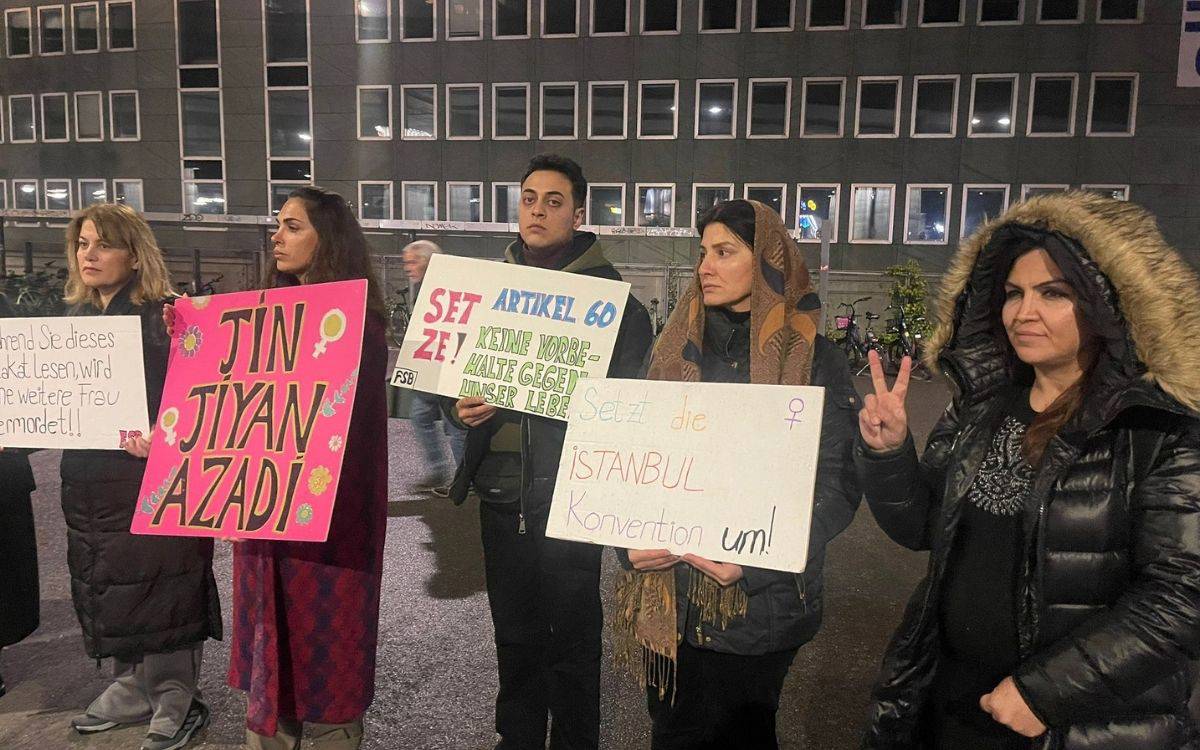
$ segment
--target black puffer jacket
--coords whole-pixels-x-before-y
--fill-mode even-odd
[[[1075,287],[1084,290],[1081,317],[1103,338],[1102,353],[1082,407],[1049,444],[1025,505],[1025,554],[1015,595],[1021,664],[1013,678],[1029,705],[1050,730],[1029,745],[1040,750],[1179,750],[1200,747],[1188,710],[1188,661],[1200,653],[1200,355],[1171,332],[1200,327],[1200,286],[1195,275],[1161,237],[1152,218],[1133,205],[1092,196],[1072,194],[1037,198],[1016,206],[961,248],[945,281],[939,329],[931,341],[931,355],[953,380],[959,393],[931,434],[919,463],[911,440],[892,454],[870,455],[860,445],[856,455],[864,491],[878,523],[896,541],[914,550],[931,549],[928,575],[915,592],[885,658],[864,746],[872,748],[921,748],[920,723],[938,658],[937,599],[966,493],[985,454],[1003,403],[994,397],[1004,385],[1031,381],[1028,368],[1011,362],[993,328],[994,284],[1014,246],[1032,241],[1046,248]]]
[[[210,637],[221,639],[222,627],[219,597],[211,567],[213,544],[211,539],[137,536],[129,533],[146,462],[122,451],[64,450],[61,466],[63,511],[68,529],[68,561],[72,582],[72,599],[83,630],[86,651],[93,659],[117,655],[130,660],[146,653],[164,653],[200,643]],[[72,312],[78,315],[138,315],[141,321],[149,419],[154,422],[162,396],[170,346],[161,317],[163,302],[133,305],[128,285],[111,300],[104,312],[85,304]]]
[[[851,453],[857,431],[857,412],[860,406],[844,353],[821,335],[815,339],[810,385],[826,388],[814,496],[813,516],[805,571],[800,574],[743,566],[743,578],[737,583],[749,594],[746,616],[732,618],[724,629],[701,622],[698,609],[687,596],[676,596],[677,618],[681,636],[694,646],[724,653],[752,656],[797,648],[812,639],[820,628],[823,610],[823,569],[826,544],[847,527],[855,515],[860,499]],[[702,368],[702,382],[750,383],[750,328],[748,315],[742,318],[719,309],[708,309],[705,322]],[[688,591],[691,567],[680,564],[675,567],[676,591]],[[623,562],[627,561],[625,549],[620,551]]]

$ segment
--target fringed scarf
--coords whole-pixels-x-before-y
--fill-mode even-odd
[[[754,267],[750,299],[750,377],[753,384],[807,385],[810,381],[814,342],[821,308],[803,257],[775,211],[757,201],[750,201],[755,210]],[[634,674],[642,688],[657,687],[660,700],[665,697],[668,683],[673,686],[680,633],[676,621],[676,582],[674,570],[652,572],[626,571],[618,581],[613,628],[616,637],[616,662]],[[651,380],[700,382],[704,335],[705,315],[698,266],[692,280],[664,328],[654,348],[648,374]],[[746,615],[748,603],[746,592],[735,584],[724,587],[692,567],[687,599],[698,608],[702,622],[725,629],[733,618]]]

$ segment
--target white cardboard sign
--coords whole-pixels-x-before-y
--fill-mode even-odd
[[[85,449],[121,449],[126,439],[148,433],[148,421],[140,319],[136,316],[95,316],[83,317],[0,318],[0,446],[18,448]]]
[[[630,287],[629,283],[491,261],[436,254],[431,259],[392,376],[390,384],[453,397],[482,396],[490,405],[566,421],[570,401],[580,380],[606,376]]]
[[[825,389],[808,386],[713,384],[611,379],[581,381],[571,404],[567,431],[546,533],[556,538],[634,549],[667,549],[676,554],[693,553],[712,560],[801,573],[806,563]]]

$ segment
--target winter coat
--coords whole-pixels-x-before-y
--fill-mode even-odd
[[[998,307],[997,285],[1018,247],[1045,247],[1079,295],[1080,318],[1101,338],[1100,355],[1081,407],[1050,442],[1034,476],[1023,510],[1024,550],[1014,591],[1020,664],[1012,677],[1027,704],[1049,729],[1029,745],[1040,750],[1171,750],[1200,747],[1187,707],[1190,688],[1187,664],[1200,653],[1200,354],[1176,333],[1200,327],[1200,282],[1160,235],[1152,217],[1131,204],[1079,193],[1039,197],[1015,206],[960,248],[945,279],[939,325],[928,354],[953,380],[957,392],[918,460],[911,438],[898,451],[872,455],[860,443],[855,453],[865,494],[878,523],[894,540],[914,550],[931,550],[927,575],[914,594],[885,656],[882,675],[875,689],[866,748],[920,748],[921,722],[939,657],[938,598],[965,498],[1004,410],[1001,388],[1032,383],[1030,368],[1009,357],[1004,334],[995,329]]]
[[[500,409],[493,418],[479,427],[468,430],[462,459],[451,487],[450,496],[457,505],[463,503],[473,484],[484,502],[517,503],[520,517],[547,509],[552,498],[566,429],[566,421]],[[608,375],[615,378],[631,378],[637,375],[652,341],[652,333],[648,314],[642,304],[630,294],[627,299]],[[561,259],[559,271],[620,281],[620,275],[606,258],[595,234],[577,231],[573,246]],[[506,250],[506,262],[524,265],[523,243],[518,239]],[[445,402],[447,415],[464,430],[449,400]]]
[[[859,505],[860,497],[851,453],[857,431],[857,412],[860,406],[844,353],[820,334],[815,339],[810,385],[826,388],[824,402],[811,529],[806,568],[801,574],[743,566],[743,577],[738,583],[748,594],[746,615],[732,618],[724,628],[701,623],[698,608],[684,595],[675,596],[680,635],[694,646],[728,654],[759,655],[796,648],[814,638],[821,624],[823,609],[823,570],[826,544],[850,524]],[[740,325],[729,320],[723,312],[710,310],[706,319],[701,382],[750,383],[750,343],[749,320]],[[687,592],[692,571],[689,565],[676,565],[676,592]],[[627,552],[619,549],[619,556],[627,562]]]
[[[247,727],[260,735],[274,736],[280,717],[325,724],[349,723],[362,715],[373,701],[388,487],[388,418],[385,381],[388,353],[384,324],[380,316],[367,312],[358,379],[328,540],[324,543],[247,540],[234,547],[234,617],[228,681],[231,686],[248,692]]]
[[[211,539],[134,535],[129,532],[147,461],[116,450],[65,450],[61,461],[62,505],[68,533],[68,554],[73,604],[83,629],[86,652],[93,658],[118,656],[131,661],[145,654],[171,652],[222,636],[221,604],[211,568],[213,544]],[[149,421],[154,422],[161,400],[171,343],[161,318],[163,301],[133,304],[127,284],[102,311],[86,303],[72,310],[73,315],[140,316]]]
[[[37,561],[37,549],[31,501],[31,494],[35,488],[34,478],[26,451],[10,447],[0,452],[0,648],[17,643],[32,633],[39,625],[39,581]],[[0,318],[13,317],[15,313],[4,296],[0,294]]]

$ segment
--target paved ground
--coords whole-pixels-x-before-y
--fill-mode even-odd
[[[477,512],[473,504],[458,509],[445,500],[414,493],[409,487],[418,453],[406,420],[390,420],[392,495],[388,530],[376,700],[368,715],[365,748],[413,750],[492,748],[492,701],[496,685],[492,632],[484,590]],[[823,632],[800,652],[787,681],[779,722],[784,748],[852,748],[861,729],[868,693],[882,650],[923,567],[926,556],[904,551],[884,538],[864,505],[850,529],[831,544],[827,572],[827,612]],[[0,702],[0,749],[35,750],[137,748],[145,728],[129,728],[86,739],[73,735],[66,722],[106,686],[106,672],[84,656],[76,618],[71,606],[65,559],[65,530],[59,505],[58,454],[44,451],[33,458],[40,489],[35,496],[42,580],[42,626],[31,638],[2,652],[0,667],[11,691]],[[638,750],[648,747],[648,725],[643,700],[630,680],[607,667],[602,682],[602,747],[613,750]],[[224,684],[228,645],[209,642],[201,683],[215,720],[196,747],[231,750],[241,745],[244,698]],[[910,399],[915,432],[922,440],[949,397],[942,384],[913,383]],[[225,608],[229,608],[230,554],[227,546],[219,544],[216,569]],[[615,563],[610,551],[605,558],[604,590],[610,591]],[[869,388],[869,380],[859,378],[859,391]]]

